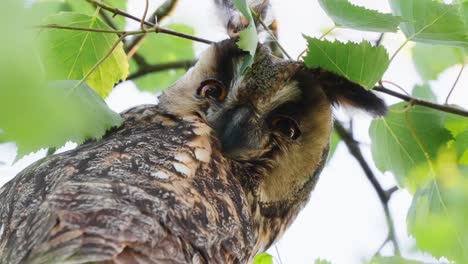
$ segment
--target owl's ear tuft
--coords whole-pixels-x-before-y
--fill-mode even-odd
[[[384,101],[372,92],[362,87],[361,86],[331,72],[323,72],[318,74],[320,83],[325,93],[333,105],[347,106],[363,110],[374,116],[381,116],[385,115],[387,111],[387,107]]]

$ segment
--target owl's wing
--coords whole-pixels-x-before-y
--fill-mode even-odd
[[[122,263],[235,263],[244,262],[251,258],[248,254],[253,242],[251,225],[244,195],[236,179],[229,174],[227,161],[219,154],[216,142],[212,142],[211,129],[194,118],[184,120],[161,112],[157,107],[146,106],[134,109],[125,114],[124,126],[111,132],[101,141],[87,143],[74,150],[44,159],[30,166],[0,190],[0,263],[87,263],[91,262]]]

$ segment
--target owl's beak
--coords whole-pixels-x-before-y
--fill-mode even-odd
[[[250,121],[254,114],[253,110],[247,106],[242,106],[225,112],[221,118],[217,131],[221,142],[223,152],[229,156],[233,157],[233,158],[241,156],[243,153],[252,149],[258,147],[257,141],[252,136],[252,126]]]

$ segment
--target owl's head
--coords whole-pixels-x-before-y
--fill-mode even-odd
[[[180,80],[166,91],[160,100],[164,107],[183,115],[199,115],[212,127],[220,142],[224,156],[240,164],[245,164],[246,172],[240,172],[246,191],[251,193],[260,204],[259,209],[265,204],[263,215],[275,215],[288,214],[289,210],[306,200],[327,157],[330,133],[332,128],[332,109],[334,105],[347,105],[362,109],[375,115],[385,114],[386,107],[382,100],[363,88],[326,70],[306,68],[302,62],[294,62],[275,57],[263,46],[259,47],[253,64],[243,76],[240,71],[244,54],[237,46],[234,40],[226,40],[211,46],[201,57],[197,64]],[[269,211],[268,206],[279,207]]]

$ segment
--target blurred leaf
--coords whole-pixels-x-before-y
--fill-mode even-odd
[[[266,253],[260,253],[262,254],[257,254],[254,259],[252,264],[273,264],[273,261],[272,256]]]
[[[72,11],[77,13],[84,14],[91,16],[92,16],[96,13],[96,9],[98,8],[95,7],[90,3],[85,0],[65,0],[65,3],[69,6]],[[107,1],[102,1],[105,2]]]
[[[456,0],[453,2],[457,4],[459,9],[460,15],[465,24],[465,26],[468,26],[468,0]]]
[[[18,147],[18,156],[20,157],[32,151],[48,147],[60,147],[66,142],[71,140],[79,143],[88,138],[100,138],[109,127],[120,125],[122,120],[119,115],[111,111],[97,95],[85,85],[72,89],[78,83],[75,81],[47,83],[43,75],[41,64],[35,51],[37,41],[34,38],[36,34],[25,26],[30,18],[23,8],[22,2],[15,0],[0,1],[0,10],[9,10],[0,19],[0,30],[8,36],[8,41],[1,42],[0,57],[0,77],[2,84],[0,91],[0,141],[15,141]]]
[[[39,38],[41,42],[42,58],[45,64],[48,77],[53,80],[80,80],[107,54],[118,39],[115,34],[107,34],[72,30],[52,29],[43,29]],[[123,49],[123,44],[119,43],[110,56],[94,70],[92,74],[86,79],[86,83],[100,95],[105,98],[117,82],[126,78],[128,74],[128,63],[126,55]],[[53,16],[48,17],[44,22],[46,24],[54,24],[66,26],[102,29],[111,29],[98,18],[76,13],[64,12]]]
[[[442,72],[448,68],[457,64],[463,64],[465,59],[463,49],[456,47],[447,46],[439,45],[433,45],[417,43],[412,49],[413,59],[417,70],[421,77],[425,80],[436,80],[438,75]]]
[[[31,15],[31,21],[36,24],[40,24],[45,17],[56,14],[59,12],[64,11],[71,11],[70,7],[67,4],[60,0],[44,0],[40,1],[34,1],[30,9],[32,14]]]
[[[413,88],[412,95],[414,97],[430,101],[434,102],[437,100],[436,96],[433,92],[430,86],[427,83],[422,85],[417,85]]]
[[[195,58],[194,51],[191,40],[184,39],[162,34],[151,34],[144,39],[139,49],[139,54],[144,57],[147,63],[152,65],[184,60],[190,60]],[[179,69],[175,70],[171,70],[149,74],[134,80],[135,83],[140,90],[153,92],[160,91],[167,87],[178,79],[185,73],[185,69]],[[190,27],[182,24],[170,24],[166,28],[179,32],[192,35],[194,34],[194,30]],[[139,69],[132,59],[130,71],[133,73]]]
[[[314,264],[331,264],[331,262],[327,260],[317,259],[314,261]]]
[[[359,44],[350,42],[344,43],[337,41],[331,42],[327,40],[321,40],[304,36],[308,42],[308,51],[304,61],[307,67],[311,68],[320,67],[329,70],[369,89],[373,87],[376,82],[380,80],[383,74],[387,68],[389,63],[388,55],[384,47],[380,46],[376,47],[371,46],[369,42],[365,41]]]
[[[422,250],[430,252],[434,257],[446,257],[459,263],[468,263],[468,226],[465,221],[468,217],[468,180],[468,175],[463,173],[457,166],[455,153],[443,151],[438,156],[435,162],[431,165],[432,169],[427,170],[430,176],[425,176],[434,179],[431,183],[425,187],[418,190],[415,195],[407,216],[408,230],[415,238],[417,247]]]
[[[258,43],[258,36],[253,16],[249,7],[246,0],[232,0],[235,7],[241,12],[244,17],[248,19],[249,25],[243,30],[239,34],[239,40],[237,43],[240,49],[248,52],[249,54],[245,56],[244,63],[241,68],[241,72],[243,72],[252,65]]]
[[[374,161],[376,165],[382,172],[391,171],[395,176],[400,186],[404,186],[406,178],[414,167],[427,162],[426,155],[429,159],[434,160],[440,147],[446,146],[447,142],[454,138],[444,126],[444,114],[438,111],[423,107],[418,106],[414,106],[407,110],[407,112],[403,112],[407,104],[405,103],[399,103],[390,107],[389,113],[382,119],[373,120],[369,129],[369,133],[372,141],[371,148]],[[420,145],[423,144],[424,152]]]
[[[79,144],[90,138],[100,139],[109,128],[120,125],[122,121],[119,115],[110,110],[101,98],[85,84],[75,88],[77,81],[60,81],[49,83],[43,82],[38,86],[24,87],[19,88],[16,84],[10,83],[7,89],[3,89],[0,93],[0,112],[5,114],[0,114],[0,126],[4,132],[0,136],[2,140],[16,142],[19,157],[42,148],[53,147],[57,148],[63,146],[68,140]]]
[[[369,264],[426,264],[423,262],[405,259],[397,256],[384,257],[382,256],[375,256],[377,257],[373,257]]]
[[[330,161],[333,156],[335,151],[338,144],[341,140],[341,139],[338,134],[337,134],[335,130],[333,130],[330,137],[330,148],[328,157],[328,161]]]
[[[357,6],[352,4],[346,0],[319,0],[320,5],[335,23],[339,27],[346,27],[366,31],[389,32],[396,32],[401,21],[401,19],[390,14],[379,13],[378,11],[366,9],[366,8]]]
[[[85,0],[64,0],[70,6],[71,10],[78,13],[85,14],[92,16],[96,13],[96,8],[90,3]],[[102,0],[100,1],[110,6],[118,8],[119,10],[126,11],[127,0]],[[125,18],[122,16],[117,16],[113,17],[112,13],[105,11],[101,12],[107,12],[108,17],[114,22],[118,29],[125,29]]]
[[[403,18],[405,22],[402,22],[400,26],[401,29],[408,39],[419,42],[423,42],[435,44],[442,44],[456,46],[468,47],[468,40],[467,36],[468,28],[462,20],[457,6],[444,4],[436,1],[428,0],[389,0],[393,13]]]
[[[465,130],[457,135],[452,145],[454,148],[456,152],[459,164],[468,165],[468,129],[465,129]]]
[[[445,128],[449,130],[455,138],[459,133],[460,133],[466,130],[468,130],[468,118],[453,114],[447,114],[444,119],[444,122]],[[457,107],[456,105],[452,105],[452,107]]]

